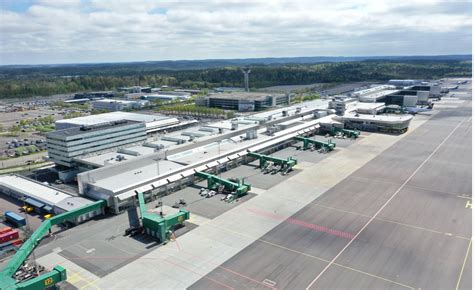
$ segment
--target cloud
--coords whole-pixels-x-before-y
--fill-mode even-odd
[[[431,0],[393,1],[388,0],[370,1],[365,0],[341,1],[320,0],[280,1],[216,1],[88,0],[38,0],[25,9],[13,9],[11,3],[0,9],[0,64],[123,61],[177,59],[334,55],[371,55],[444,54],[471,53],[471,28],[472,18],[470,1],[436,1]]]

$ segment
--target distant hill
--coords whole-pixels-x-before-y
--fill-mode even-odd
[[[46,65],[24,66],[0,66],[0,99],[36,96],[47,96],[55,94],[102,90],[114,90],[120,87],[137,85],[159,87],[163,85],[196,89],[209,89],[225,86],[242,86],[242,78],[241,67],[249,65],[252,69],[250,84],[252,89],[274,86],[306,85],[317,83],[344,83],[366,81],[384,81],[401,78],[416,79],[434,79],[446,77],[472,77],[471,55],[450,55],[446,56],[409,56],[387,57],[315,57],[206,60],[194,60],[118,63]]]
[[[130,62],[104,63],[68,64],[34,65],[10,65],[0,66],[0,73],[7,71],[21,71],[25,69],[36,71],[40,70],[44,73],[60,72],[69,69],[73,72],[75,67],[79,75],[90,69],[97,70],[104,70],[113,69],[114,71],[122,69],[125,70],[132,70],[139,67],[141,71],[158,70],[187,70],[213,68],[232,66],[263,65],[302,64],[330,63],[331,62],[345,62],[375,60],[398,61],[456,61],[471,60],[473,55],[434,55],[430,56],[374,56],[346,57],[342,56],[332,57],[317,56],[313,57],[289,57],[267,58],[220,59],[188,60],[177,60]]]

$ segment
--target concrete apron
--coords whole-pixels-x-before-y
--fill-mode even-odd
[[[178,240],[156,249],[127,265],[100,279],[83,269],[79,270],[85,275],[95,277],[93,284],[86,287],[108,289],[152,288],[169,289],[184,289],[190,286],[275,227],[344,179],[388,148],[423,124],[438,111],[434,111],[429,115],[419,115],[411,121],[411,127],[407,133],[397,136],[373,133],[359,140],[349,147],[332,153],[326,158],[316,164],[307,162],[303,162],[300,167],[301,171],[283,182],[265,191],[260,190],[257,196],[212,220],[202,219],[196,217],[199,222],[199,227],[182,236]],[[48,264],[49,260],[57,261],[58,255],[54,253],[41,258],[42,265],[53,266]],[[51,260],[47,257],[54,254]]]

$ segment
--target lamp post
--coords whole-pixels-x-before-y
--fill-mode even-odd
[[[221,152],[220,147],[222,140],[219,140],[218,143],[218,158],[220,158],[220,156]],[[221,176],[221,171],[220,164],[218,164],[219,176],[220,178]]]

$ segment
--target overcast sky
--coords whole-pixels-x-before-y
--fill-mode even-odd
[[[134,61],[179,59],[253,58],[258,57],[316,56],[420,55],[447,54],[470,54],[472,47],[472,14],[471,1],[402,0],[363,0],[343,1],[339,0],[263,1],[202,1],[196,0],[176,1],[128,0],[0,0],[0,64],[37,64]]]

